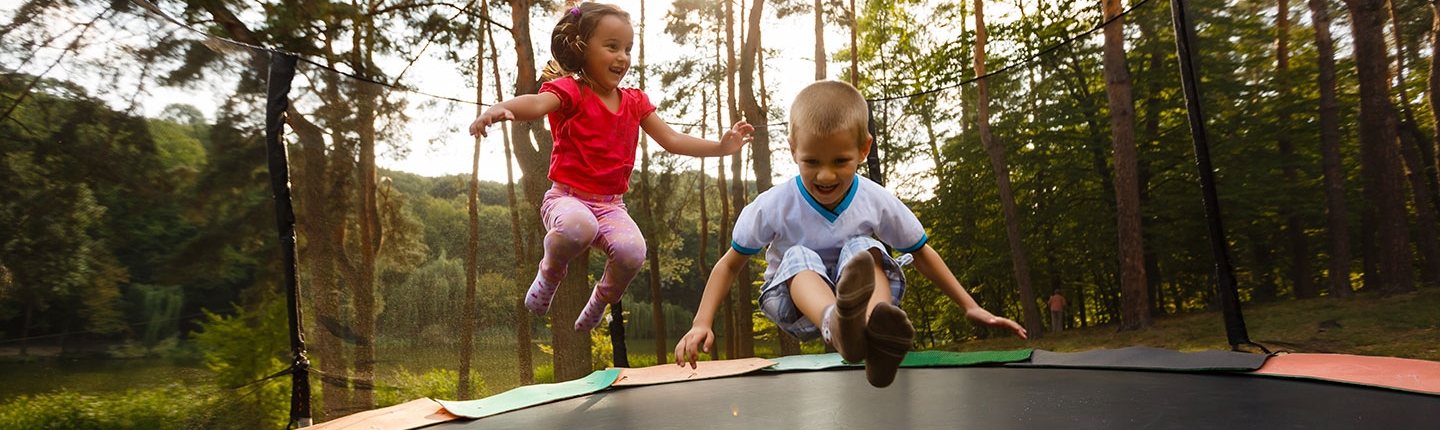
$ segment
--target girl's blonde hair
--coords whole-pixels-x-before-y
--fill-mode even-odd
[[[606,16],[615,16],[629,24],[630,15],[614,5],[586,2],[567,10],[552,31],[551,40],[552,58],[547,64],[542,72],[542,80],[549,81],[561,77],[581,73],[585,60],[586,42],[593,34],[599,22]]]

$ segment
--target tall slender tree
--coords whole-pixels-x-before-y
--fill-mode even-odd
[[[824,0],[814,0],[814,54],[815,70],[814,79],[818,81],[827,78],[827,55],[825,47],[824,32]]]
[[[472,391],[472,382],[470,376],[473,356],[477,299],[476,294],[479,272],[478,262],[479,256],[479,165],[482,143],[482,136],[474,136],[473,141],[471,168],[467,198],[468,226],[466,238],[465,273],[466,278],[464,304],[461,313],[462,319],[456,399],[461,400],[468,400]],[[483,27],[477,29],[476,60],[475,66],[476,116],[484,113],[484,83],[485,33]]]
[[[1406,177],[1409,181],[1417,228],[1415,232],[1416,248],[1420,255],[1421,265],[1420,275],[1423,284],[1440,286],[1440,236],[1435,228],[1424,227],[1440,227],[1437,221],[1435,194],[1427,171],[1435,168],[1422,153],[1423,144],[1427,139],[1419,129],[1411,107],[1406,76],[1406,48],[1407,42],[1399,13],[1395,1],[1387,1],[1388,9],[1392,24],[1396,55],[1394,73],[1399,106],[1402,114],[1396,131],[1399,141],[1401,158],[1406,169]]]
[[[1290,138],[1290,130],[1292,122],[1291,110],[1290,57],[1289,35],[1290,29],[1290,5],[1288,0],[1277,0],[1276,37],[1276,91],[1281,95],[1275,98],[1282,104],[1277,110],[1277,147],[1283,167],[1284,184],[1295,184],[1300,183],[1294,146]],[[1284,205],[1282,209],[1285,220],[1285,234],[1290,253],[1290,275],[1295,298],[1311,298],[1319,296],[1310,272],[1310,254],[1305,227],[1298,209],[1292,205]]]
[[[1317,51],[1319,103],[1318,108],[1324,184],[1326,199],[1327,241],[1327,291],[1332,298],[1353,298],[1353,290],[1350,279],[1351,254],[1343,168],[1340,149],[1339,110],[1336,87],[1335,50],[1330,31],[1329,3],[1325,0],[1308,0]]]
[[[1021,307],[1026,329],[1034,339],[1043,336],[1044,329],[1038,308],[1038,304],[1030,273],[1030,266],[1019,224],[1019,217],[1011,185],[1010,172],[1004,147],[994,135],[989,122],[989,79],[981,78],[976,83],[978,114],[978,128],[983,146],[988,155],[1002,205],[1012,262],[1021,298]],[[983,0],[974,0],[975,32],[974,65],[977,76],[985,76],[987,28],[984,19]]]
[[[1119,240],[1122,329],[1131,330],[1147,328],[1152,324],[1146,281],[1139,201],[1138,158],[1134,135],[1134,121],[1135,113],[1131,77],[1126,60],[1123,34],[1124,20],[1120,15],[1124,10],[1119,0],[1104,0],[1104,18],[1109,22],[1104,29],[1104,69],[1110,112],[1110,121],[1114,155],[1114,166],[1117,219],[1117,231]]]
[[[520,214],[524,212],[517,197],[514,175],[515,158],[511,143],[510,128],[500,127],[502,143],[506,166],[506,194],[511,230],[514,287],[516,292],[513,308],[517,358],[517,372],[521,386],[534,383],[534,371],[532,351],[531,314],[525,306],[523,300],[528,288],[529,275],[525,262],[533,252],[525,246],[526,223],[522,223]],[[484,22],[485,38],[489,44],[489,53],[495,102],[498,103],[504,100],[499,63],[499,54],[493,31],[489,8],[485,6],[480,13]]]
[[[1396,129],[1396,118],[1389,92],[1389,64],[1384,34],[1385,21],[1384,0],[1344,0],[1350,12],[1360,99],[1358,132],[1360,137],[1364,197],[1368,207],[1366,224],[1375,228],[1374,252],[1363,256],[1376,273],[1366,273],[1367,288],[1375,288],[1385,296],[1416,291],[1412,269],[1402,172]]]
[[[648,278],[649,280],[652,311],[652,322],[655,329],[655,351],[658,364],[667,364],[666,339],[667,335],[661,290],[661,270],[659,238],[656,231],[659,223],[655,216],[655,201],[651,184],[651,162],[647,136],[641,135],[642,165],[642,179],[640,183],[643,207],[647,218],[645,237],[647,242],[649,270]],[[638,73],[639,71],[639,87],[643,92],[645,88],[648,65],[646,61],[646,47],[644,35],[646,26],[646,7],[643,1],[640,7]]]
[[[1427,82],[1428,103],[1431,111],[1432,123],[1435,128],[1434,138],[1431,144],[1434,148],[1431,152],[1434,158],[1430,163],[1434,168],[1432,172],[1434,182],[1440,185],[1440,1],[1433,0],[1429,2],[1432,13],[1432,25],[1430,31],[1430,40],[1431,44],[1429,72]],[[1436,198],[1436,204],[1440,207],[1440,198]],[[1436,193],[1440,195],[1440,186],[1437,187]]]

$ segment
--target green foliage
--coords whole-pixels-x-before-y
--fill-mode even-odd
[[[549,383],[555,383],[555,372],[553,364],[545,364],[535,368],[534,375],[534,381],[536,384]]]
[[[140,313],[148,317],[145,321],[144,330],[141,340],[146,346],[153,346],[161,339],[173,337],[178,335],[178,326],[180,322],[180,314],[184,301],[184,291],[180,285],[161,286],[136,284],[131,286],[131,294],[138,295],[139,299],[132,299],[131,303],[139,303],[141,307]]]
[[[457,396],[459,372],[449,369],[431,369],[421,373],[413,373],[401,365],[390,375],[380,378],[378,382],[381,388],[376,390],[376,408],[399,404],[420,398],[443,399],[473,399],[482,397],[486,394],[485,385],[478,370],[471,370],[470,378],[473,391],[466,396]]]
[[[285,331],[288,326],[284,299],[273,296],[254,308],[236,308],[235,315],[227,316],[206,312],[207,320],[193,337],[203,352],[205,365],[215,373],[214,381],[220,388],[235,390],[237,408],[251,408],[252,412],[236,418],[237,425],[257,427],[281,427],[287,422],[289,395],[289,386],[279,380],[261,380],[288,367],[289,345]]]
[[[602,370],[613,366],[614,362],[614,348],[611,342],[611,337],[608,332],[608,325],[601,323],[607,328],[598,328],[590,331],[591,341],[592,370]]]
[[[136,429],[154,430],[195,428],[204,419],[212,405],[208,402],[215,398],[214,392],[206,389],[173,385],[158,389],[99,395],[90,395],[67,391],[50,394],[19,397],[0,405],[0,428],[16,430],[62,429],[73,430],[115,430]]]
[[[626,336],[632,339],[639,338],[655,338],[654,312],[652,303],[641,301],[625,301],[625,320]],[[694,312],[688,309],[694,305],[683,305],[667,302],[662,302],[662,310],[667,334],[672,337],[682,335],[689,329],[694,318]],[[643,293],[636,291],[628,291],[627,294]]]

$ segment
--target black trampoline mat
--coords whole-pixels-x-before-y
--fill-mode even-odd
[[[1034,350],[1028,362],[1007,363],[1008,366],[1065,367],[1071,368],[1090,367],[1171,370],[1177,371],[1214,370],[1253,371],[1263,367],[1268,355],[1228,351],[1211,351],[1181,352],[1165,349],[1149,347],[1128,347],[1119,349],[1106,349],[1069,353],[1061,353],[1044,350]]]
[[[476,420],[458,420],[430,426],[425,429],[979,429],[990,430],[1021,429],[1319,429],[1440,429],[1440,397],[1353,385],[1218,372],[1164,372],[1052,368],[966,367],[962,368],[903,368],[892,386],[880,390],[867,385],[862,369],[763,373],[693,382],[614,389]]]

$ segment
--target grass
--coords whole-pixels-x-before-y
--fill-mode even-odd
[[[1414,293],[1390,297],[1362,292],[1349,301],[1324,298],[1241,305],[1250,340],[1275,352],[1328,353],[1395,357],[1440,361],[1440,288],[1429,287]],[[1159,347],[1181,351],[1229,350],[1222,314],[1216,311],[1156,317],[1152,327],[1144,330],[1120,332],[1116,325],[1071,329],[1058,333],[1045,333],[1042,339],[1028,341],[1013,337],[980,340],[949,345],[937,349],[961,351],[1007,350],[1032,348],[1063,352],[1143,346]],[[1255,348],[1242,346],[1242,350],[1259,351]]]

